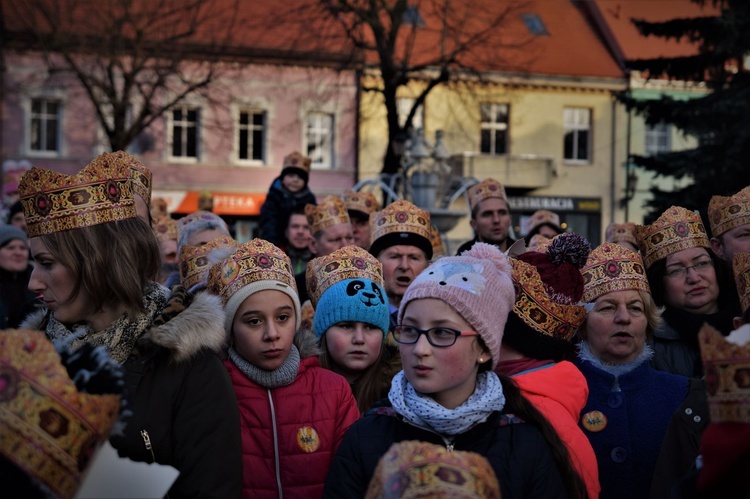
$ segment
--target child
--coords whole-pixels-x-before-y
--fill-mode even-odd
[[[230,338],[229,359],[224,362],[236,391],[240,412],[243,461],[242,497],[321,497],[324,481],[332,458],[347,429],[359,416],[351,390],[343,377],[320,367],[317,358],[318,350],[312,345],[297,341],[311,336],[294,334],[300,327],[300,305],[289,258],[280,249],[261,239],[253,239],[239,247],[234,254],[211,268],[208,280],[209,289],[220,296],[226,310],[225,331]]]
[[[316,204],[316,198],[308,187],[311,159],[295,151],[284,158],[283,168],[280,175],[273,181],[261,210],[260,219],[260,237],[277,246],[284,246],[284,233],[291,213],[296,209],[303,209],[308,204]]]
[[[385,361],[383,354],[384,339],[389,327],[389,309],[383,284],[382,267],[379,261],[359,246],[350,245],[325,256],[313,259],[307,266],[307,279],[308,292],[316,312],[314,316],[313,331],[323,350],[319,360],[322,366],[344,376],[351,386],[360,411],[363,413],[387,394],[392,378],[400,368],[400,362]]]

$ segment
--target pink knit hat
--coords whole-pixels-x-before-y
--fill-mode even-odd
[[[506,257],[496,246],[484,243],[476,243],[470,250],[466,251],[460,256],[440,258],[420,274],[408,288],[402,300],[398,314],[398,322],[402,322],[405,309],[410,301],[426,298],[436,298],[444,301],[457,311],[479,334],[492,356],[493,370],[499,361],[499,353],[507,317],[515,302],[515,292],[511,278],[511,267]]]

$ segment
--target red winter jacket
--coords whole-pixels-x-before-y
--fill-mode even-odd
[[[294,383],[284,387],[267,389],[249,380],[230,360],[224,361],[236,393],[240,413],[243,462],[242,498],[297,498],[312,499],[321,497],[326,476],[330,463],[345,433],[351,424],[360,417],[350,386],[342,376],[320,367],[316,357],[302,358]]]
[[[578,426],[578,418],[587,401],[589,391],[586,379],[573,363],[564,361],[513,376],[523,394],[547,419],[557,432],[571,456],[573,466],[584,481],[590,499],[599,498],[600,488],[596,456],[588,439]]]

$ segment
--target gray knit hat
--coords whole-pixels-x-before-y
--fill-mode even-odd
[[[12,240],[19,239],[23,241],[28,244],[28,236],[23,230],[18,227],[11,225],[0,225],[0,247],[4,246]]]

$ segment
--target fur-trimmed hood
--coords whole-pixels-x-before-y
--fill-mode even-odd
[[[319,346],[319,342],[311,330],[304,328],[302,328],[296,332],[294,339],[294,344],[297,348],[302,359],[309,357],[319,357],[322,351]]]
[[[219,355],[223,355],[227,348],[227,339],[223,327],[225,314],[220,297],[205,292],[201,292],[196,294],[188,307],[163,324],[151,328],[140,338],[169,350],[174,361],[178,363],[188,361],[203,350],[209,350]],[[44,331],[47,321],[48,309],[43,309],[28,316],[21,324],[20,328]]]

